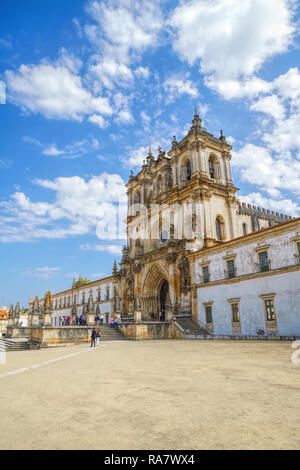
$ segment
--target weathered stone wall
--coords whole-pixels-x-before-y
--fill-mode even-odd
[[[84,326],[80,327],[75,327],[32,327],[30,330],[30,342],[39,343],[41,347],[46,347],[63,346],[77,344],[91,341],[91,333],[94,327],[88,327]]]
[[[120,330],[125,337],[138,340],[165,339],[183,339],[184,335],[173,323],[151,322],[144,322],[142,323],[122,323],[120,326]]]
[[[7,329],[7,337],[14,338],[28,338],[30,334],[30,328],[28,327],[12,326],[8,326]]]

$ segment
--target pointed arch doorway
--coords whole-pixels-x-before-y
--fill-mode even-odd
[[[153,264],[149,269],[145,276],[144,281],[142,285],[142,315],[144,319],[154,318],[158,319],[160,314],[162,310],[166,311],[167,297],[169,293],[170,287],[168,280],[168,274],[163,266],[159,264]]]

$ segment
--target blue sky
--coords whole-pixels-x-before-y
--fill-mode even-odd
[[[146,155],[149,141],[155,150],[159,146],[168,151],[173,134],[182,139],[190,125],[196,100],[204,126],[218,136],[221,128],[233,147],[232,165],[235,184],[240,188],[239,199],[295,216],[300,215],[300,103],[299,40],[299,1],[289,0],[270,0],[208,0],[186,1],[131,0],[89,1],[69,0],[48,2],[3,0],[0,4],[0,116],[1,135],[0,156],[0,235],[1,277],[0,306],[19,301],[25,306],[31,294],[41,295],[47,287],[54,291],[69,288],[73,277],[81,274],[92,280],[111,274],[114,257],[119,259],[122,241],[99,239],[95,230],[112,219],[112,207],[119,201],[124,209],[126,198],[124,185],[132,168],[136,172]]]

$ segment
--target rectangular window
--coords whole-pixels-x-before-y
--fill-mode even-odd
[[[269,267],[268,252],[266,251],[262,251],[264,252],[260,252],[259,255],[260,268],[261,272],[269,271]]]
[[[212,306],[206,306],[205,308],[206,322],[207,324],[211,324],[213,322],[212,317]]]
[[[237,303],[233,303],[231,304],[232,316],[232,321],[233,323],[237,323],[240,322],[239,305]]]
[[[210,278],[209,272],[209,268],[208,266],[204,266],[203,269],[203,282],[205,283],[209,282]]]
[[[269,300],[265,300],[266,316],[267,321],[275,321],[276,319],[275,309],[274,306],[273,299],[267,299]]]
[[[300,264],[300,242],[297,242],[297,250],[298,264]]]
[[[232,260],[228,260],[227,262],[228,272],[228,277],[230,278],[234,278],[235,276],[235,264],[233,258]]]

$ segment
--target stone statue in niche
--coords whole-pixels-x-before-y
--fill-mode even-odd
[[[189,282],[189,262],[185,255],[183,254],[182,254],[178,267],[179,267],[180,275],[180,283],[181,291],[185,292],[188,290]]]
[[[133,273],[130,271],[127,276],[126,280],[127,284],[127,297],[128,301],[132,301],[134,297],[134,282]]]

